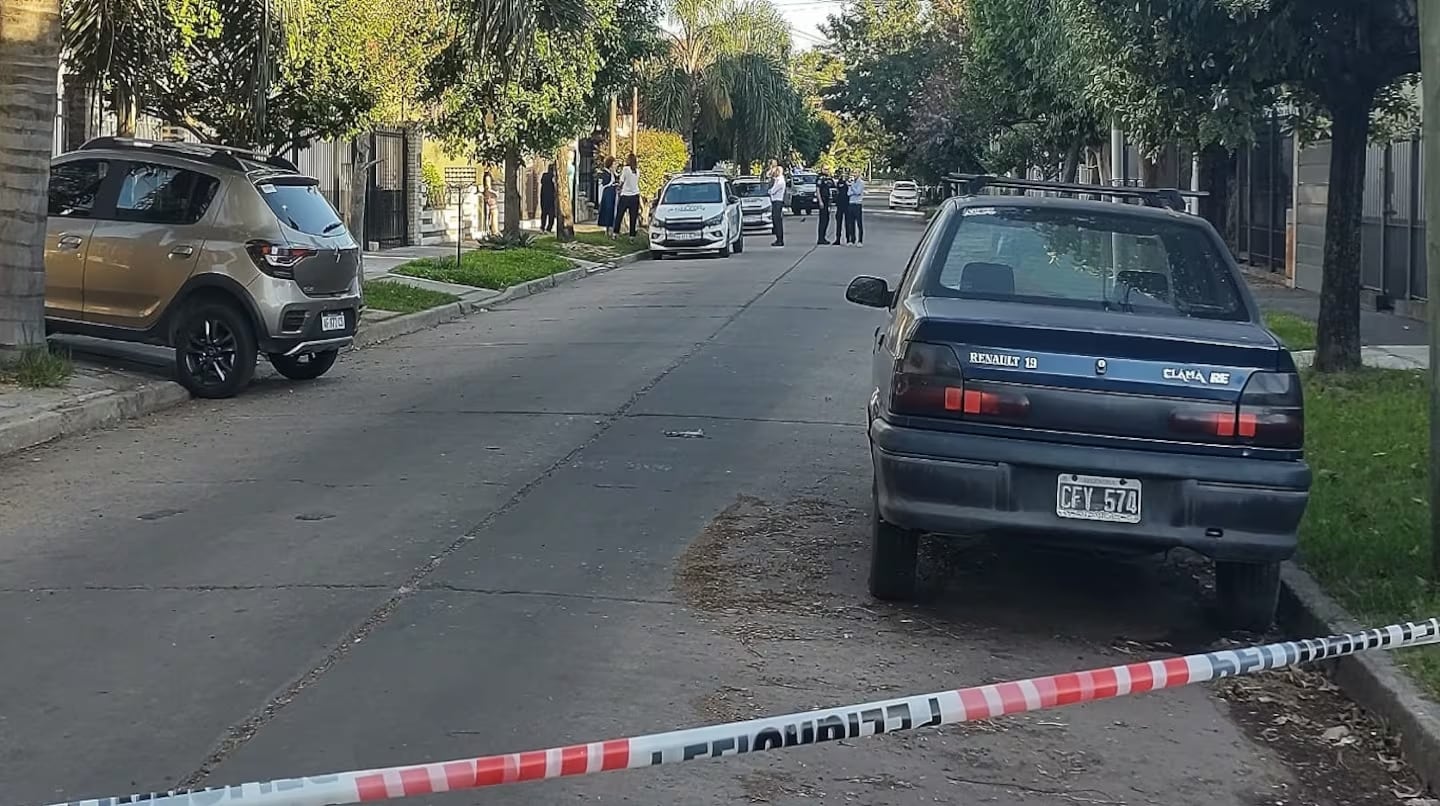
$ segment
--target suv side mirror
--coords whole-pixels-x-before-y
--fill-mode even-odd
[[[878,308],[888,308],[893,300],[893,293],[889,288],[886,280],[870,276],[862,276],[854,278],[846,289],[846,301],[864,306]]]

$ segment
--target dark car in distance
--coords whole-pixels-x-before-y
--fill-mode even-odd
[[[1300,381],[1290,353],[1266,327],[1226,245],[1206,221],[1173,209],[1068,198],[970,195],[949,199],[936,214],[894,289],[881,277],[857,277],[847,290],[847,300],[888,311],[888,321],[876,331],[868,422],[874,471],[872,595],[899,600],[914,595],[918,540],[924,534],[1043,540],[1064,545],[1148,552],[1187,548],[1214,560],[1218,604],[1229,626],[1261,632],[1274,620],[1281,562],[1293,554],[1312,479],[1303,454],[1303,405]],[[1134,190],[1116,192],[1154,203],[1157,198]]]

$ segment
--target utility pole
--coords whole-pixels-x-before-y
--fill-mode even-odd
[[[616,159],[617,163],[620,161],[616,152],[617,146],[617,98],[613,93],[609,101],[608,134],[608,155],[612,158]]]
[[[1440,395],[1440,376],[1437,371],[1440,361],[1440,299],[1436,296],[1440,291],[1440,171],[1435,168],[1440,165],[1440,4],[1433,0],[1419,0],[1420,30],[1422,65],[1422,101],[1424,158],[1428,167],[1424,190],[1426,206],[1426,248],[1429,297],[1428,313],[1430,337],[1429,365],[1430,381],[1430,441],[1429,466],[1431,530],[1431,580],[1440,579]]]
[[[630,147],[631,153],[638,157],[638,134],[639,128],[638,85],[634,85],[632,91],[631,118],[632,116],[630,137],[631,141]]]

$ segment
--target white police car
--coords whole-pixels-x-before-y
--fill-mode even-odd
[[[670,180],[663,188],[651,216],[649,235],[651,258],[660,259],[669,254],[716,252],[723,257],[744,251],[741,203],[724,174],[706,172],[682,174]]]

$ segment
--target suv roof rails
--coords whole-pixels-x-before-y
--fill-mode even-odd
[[[1208,194],[1192,191],[1182,191],[1171,188],[1122,187],[1076,183],[1054,182],[983,175],[954,173],[947,176],[944,181],[957,186],[964,195],[977,195],[987,187],[1046,191],[1137,199],[1147,206],[1186,212],[1185,197],[1199,198]]]
[[[285,170],[299,172],[294,163],[284,157],[265,155],[250,149],[231,147],[202,143],[158,141],[111,136],[92,138],[81,146],[81,150],[113,149],[118,150],[136,149],[147,150],[195,159],[220,167],[245,172],[252,169],[241,158]]]

